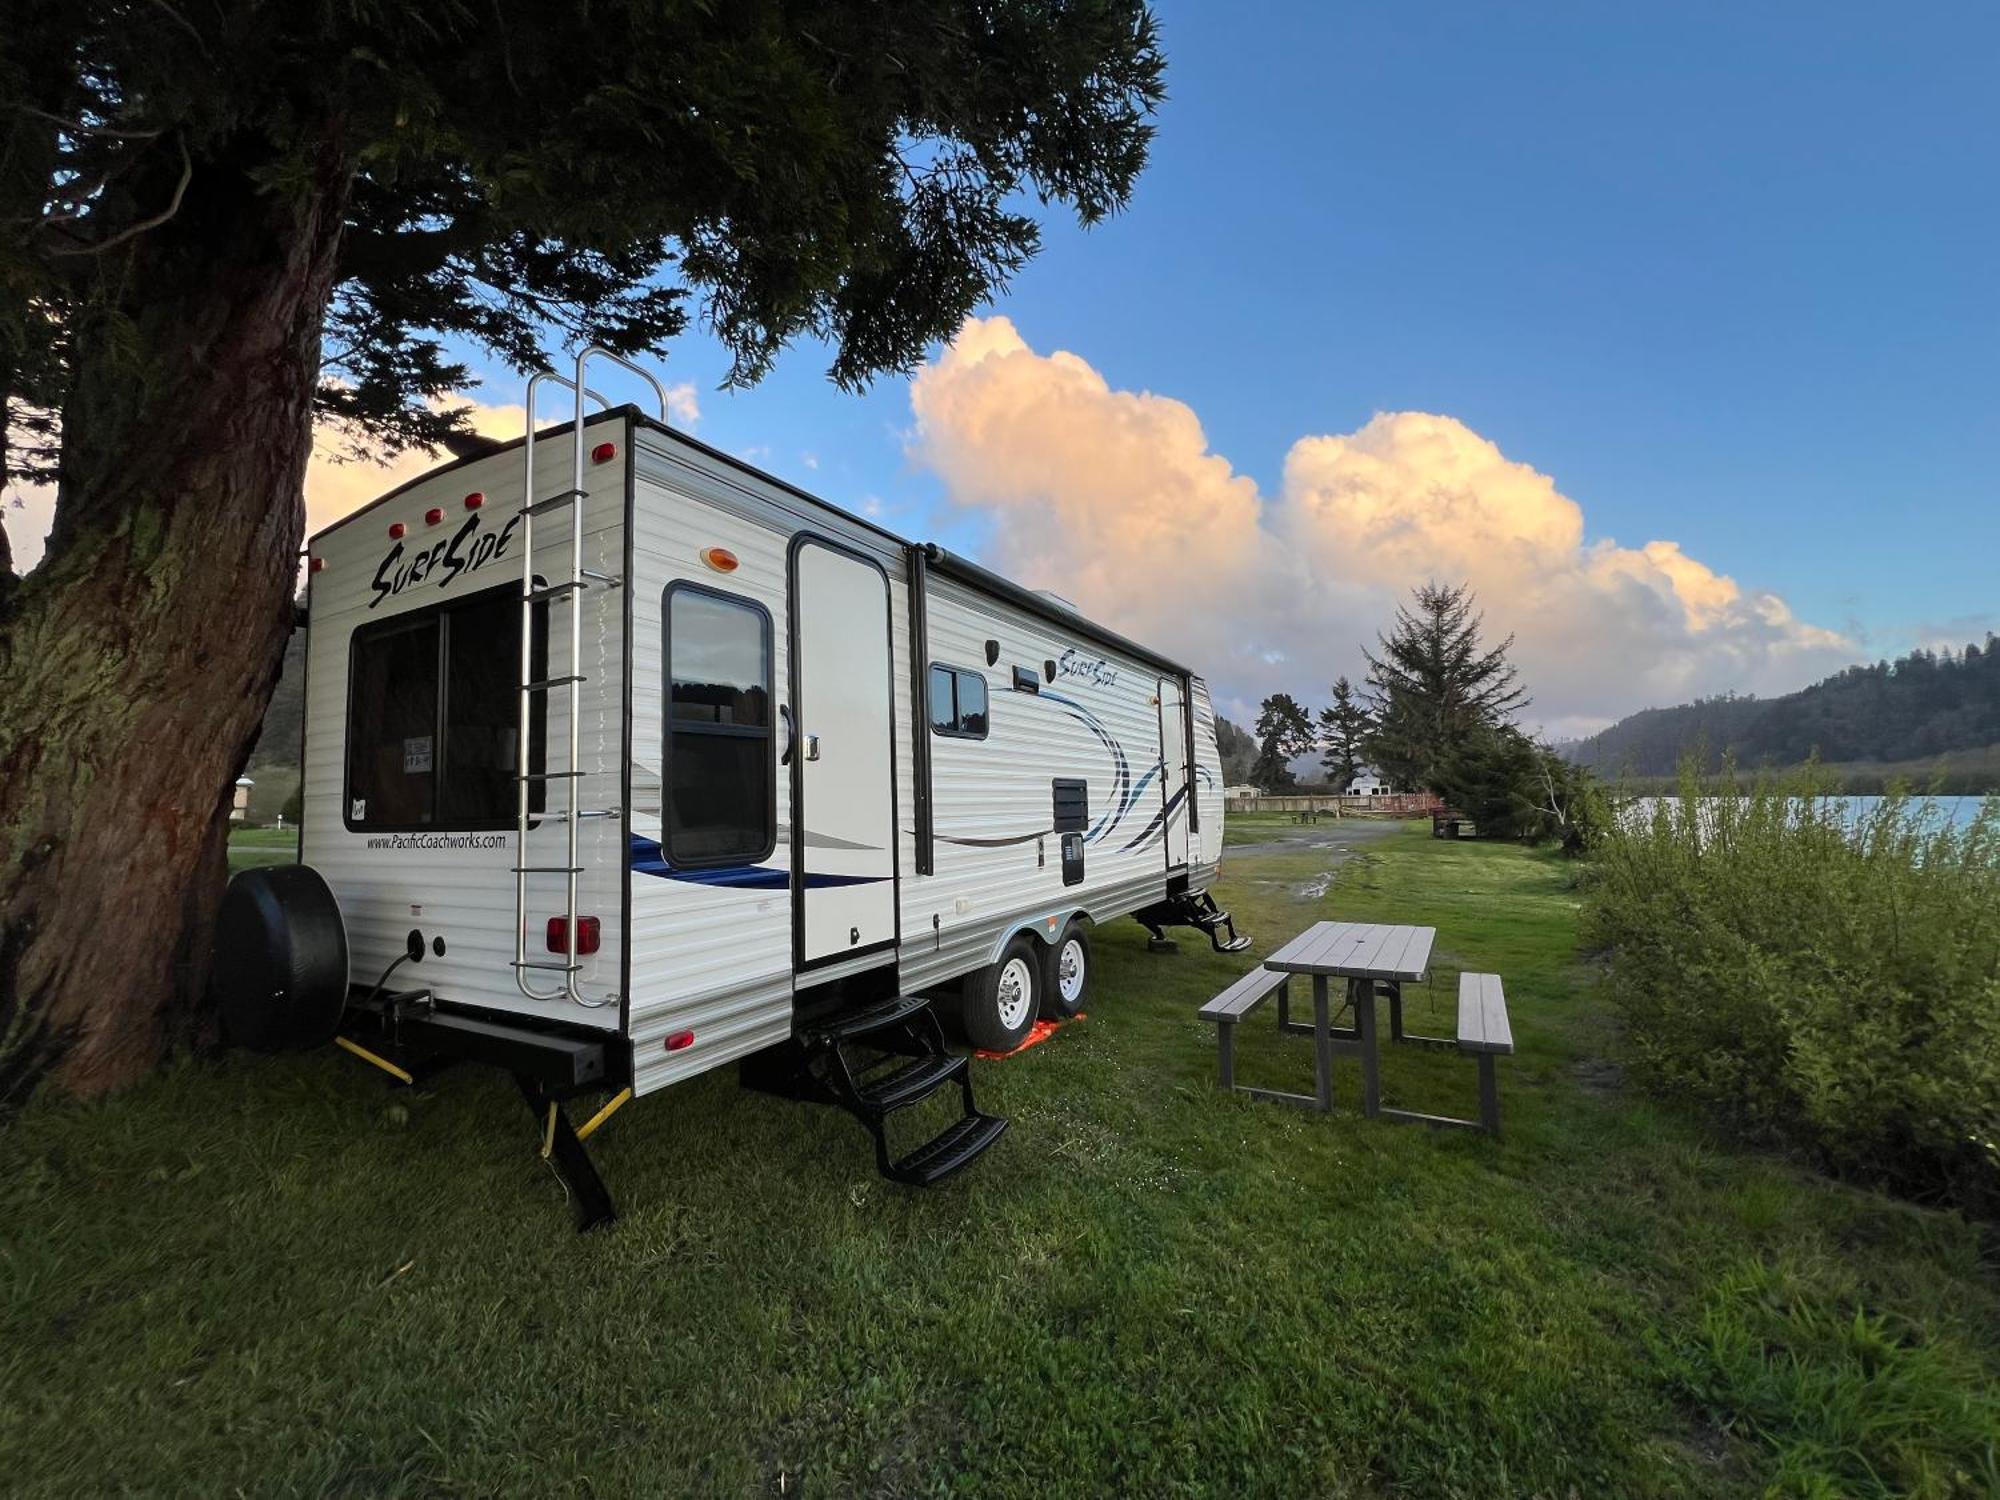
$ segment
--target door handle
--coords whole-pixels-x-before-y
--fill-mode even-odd
[[[820,758],[820,752],[819,735],[808,733],[805,737],[806,750],[805,759],[809,762],[817,762]]]

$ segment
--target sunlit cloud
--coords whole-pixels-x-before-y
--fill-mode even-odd
[[[1286,455],[1281,495],[1270,498],[1210,447],[1196,412],[1172,397],[1116,389],[1076,354],[1034,352],[1005,317],[969,320],[956,341],[913,379],[911,457],[941,478],[949,501],[987,524],[989,560],[1033,585],[1053,589],[1110,625],[1160,645],[1208,676],[1237,714],[1274,689],[1319,702],[1333,676],[1362,672],[1361,651],[1412,587],[1429,579],[1472,583],[1493,637],[1516,636],[1515,656],[1536,702],[1525,719],[1555,734],[1582,732],[1639,707],[1727,689],[1765,692],[1795,687],[1854,658],[1855,646],[1840,634],[1796,619],[1778,596],[1746,588],[1662,539],[1633,548],[1588,535],[1583,509],[1546,476],[1450,416],[1413,412],[1379,413],[1352,433],[1301,436]]]

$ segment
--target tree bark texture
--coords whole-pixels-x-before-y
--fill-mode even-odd
[[[0,600],[0,1109],[17,1102],[46,1075],[86,1095],[142,1077],[177,1036],[198,1034],[212,921],[225,878],[229,795],[253,745],[290,631],[321,331],[334,279],[349,173],[338,147],[329,143],[306,178],[262,191],[254,179],[256,143],[247,143],[241,163],[205,166],[172,219],[102,257],[96,273],[118,279],[107,310],[76,330],[57,515],[45,561]]]

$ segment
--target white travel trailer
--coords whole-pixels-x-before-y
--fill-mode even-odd
[[[1244,945],[1206,894],[1220,859],[1223,812],[1213,716],[1205,684],[1183,667],[936,546],[912,544],[625,407],[584,410],[587,352],[572,381],[544,374],[530,384],[525,438],[430,472],[310,539],[301,865],[240,875],[226,904],[216,980],[227,1029],[253,1047],[339,1043],[407,1080],[444,1061],[478,1059],[511,1070],[545,1125],[543,1149],[573,1189],[585,1227],[612,1214],[581,1142],[620,1103],[734,1061],[748,1084],[847,1107],[871,1128],[884,1174],[923,1184],[966,1164],[1005,1128],[973,1107],[968,1061],[945,1048],[938,1015],[976,1048],[1011,1049],[1040,1016],[1073,1015],[1089,995],[1091,926],[1122,916],[1201,927],[1219,947]],[[890,1153],[886,1117],[955,1085],[963,1117],[914,1151]],[[574,420],[533,432],[536,392],[551,380],[575,394]],[[592,1092],[611,1096],[593,1119],[572,1129],[563,1103]]]

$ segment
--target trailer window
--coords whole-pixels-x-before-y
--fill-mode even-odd
[[[503,587],[361,627],[351,636],[345,821],[350,828],[383,831],[498,829],[517,821],[515,744],[518,728],[521,611],[518,589]],[[542,771],[546,706],[543,694],[531,706],[530,773]],[[537,679],[547,676],[546,605],[537,607],[530,668]],[[531,783],[531,811],[543,811],[545,783]]]
[[[936,664],[930,667],[929,687],[931,726],[934,733],[943,736],[985,739],[988,731],[988,701],[986,680],[981,672]]]
[[[765,858],[775,845],[772,709],[772,625],[768,612],[752,602],[692,584],[676,583],[666,591],[667,693],[665,848],[669,861],[682,867],[737,863]]]

